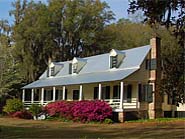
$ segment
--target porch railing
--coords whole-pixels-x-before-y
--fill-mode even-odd
[[[130,100],[123,100],[123,105],[122,103],[123,107],[122,105],[123,109],[138,109],[139,107],[139,103],[137,98],[133,98]],[[114,109],[119,109],[120,107],[120,99],[107,99],[103,100],[105,101]]]
[[[35,102],[28,101],[24,101],[24,106],[27,107],[31,106],[32,104],[41,105],[45,106],[46,105],[51,102],[54,102],[52,101],[42,101],[44,102],[38,101],[33,101]]]
[[[123,100],[123,105],[122,103],[123,110],[134,109],[138,109],[139,107],[139,103],[137,98],[133,98],[130,100]],[[120,107],[120,99],[105,99],[104,101],[108,103],[113,109],[119,109]],[[42,101],[44,102],[38,101],[33,101],[33,103],[30,101],[24,101],[24,106],[27,107],[31,106],[31,104],[36,104],[45,106],[47,104],[54,101],[51,100],[49,101]]]

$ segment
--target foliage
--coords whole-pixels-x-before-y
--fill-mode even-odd
[[[73,104],[73,102],[61,101],[55,101],[57,102],[52,102],[45,106],[44,110],[46,110],[49,115],[50,116],[57,117],[61,116],[59,117],[65,117],[67,119],[71,119],[71,108]]]
[[[176,105],[178,105],[178,103],[183,103],[185,99],[184,91],[184,87],[185,71],[184,72],[185,66],[185,55],[184,51],[185,47],[185,2],[181,0],[170,0],[166,1],[158,0],[160,1],[140,0],[134,0],[130,2],[130,6],[128,12],[133,13],[141,9],[146,17],[145,21],[151,25],[155,30],[159,28],[160,27],[159,25],[165,26],[171,33],[172,35],[176,37],[176,41],[178,42],[179,49],[177,49],[178,53],[177,55],[167,56],[166,52],[166,56],[164,59],[164,77],[162,80],[161,90],[169,95],[174,100]],[[177,14],[172,14],[174,12]],[[171,45],[167,46],[168,47]]]
[[[23,111],[17,111],[10,115],[12,116],[12,117],[24,119],[32,119],[32,114],[29,112],[25,110]]]
[[[36,104],[32,104],[29,108],[29,112],[34,116],[35,116],[42,112],[42,106]]]
[[[103,121],[103,123],[108,124],[112,124],[113,122],[111,119],[107,118]]]
[[[185,22],[185,2],[181,0],[169,0],[165,1],[161,0],[157,1],[143,0],[134,0],[130,2],[130,6],[128,11],[132,13],[136,12],[138,10],[142,10],[146,18],[145,21],[147,21],[152,27],[157,25],[155,24],[158,23],[162,25],[164,25],[168,28],[170,28],[172,25],[174,28],[174,35],[178,37],[179,38],[179,42],[182,47],[184,46],[184,38],[185,28],[184,30]],[[175,12],[177,14],[172,14]]]
[[[45,107],[45,110],[48,112],[49,116],[57,117],[61,117],[66,119],[69,120],[85,122],[98,121],[103,122],[106,118],[110,118],[112,115],[112,110],[111,108],[106,102],[102,101],[79,101],[71,102],[59,101],[57,102],[53,102],[49,104]]]
[[[13,99],[9,99],[6,101],[6,105],[3,107],[3,111],[9,114],[19,111],[22,111],[23,109],[23,104],[21,100],[15,98]]]
[[[106,23],[113,19],[113,14],[108,8],[107,4],[98,0],[96,1],[87,0],[85,1],[78,0],[72,1],[54,0],[50,0],[47,4],[39,2],[37,3],[33,1],[29,2],[24,1],[22,4],[21,1],[16,1],[14,4],[14,9],[10,12],[15,18],[15,24],[13,28],[13,36],[15,43],[15,56],[18,61],[18,68],[22,74],[22,78],[26,79],[25,82],[31,82],[37,79],[42,74],[46,67],[48,63],[48,59],[52,59],[54,61],[63,61],[71,58],[75,56],[81,56],[91,55],[94,50],[94,46],[99,33],[103,30]]]

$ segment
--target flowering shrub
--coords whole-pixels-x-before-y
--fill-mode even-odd
[[[58,101],[50,103],[43,109],[50,115],[48,116],[59,117],[64,117],[69,119],[70,117],[71,119],[71,108],[73,104],[72,102],[61,101]]]
[[[112,115],[112,109],[106,102],[97,100],[95,101],[76,101],[72,102],[60,101],[49,103],[45,108],[45,109],[49,115],[50,116],[57,117],[61,117],[69,120],[78,121],[84,122],[97,121],[103,122],[106,118],[110,118]]]
[[[18,111],[11,114],[12,118],[13,117],[24,119],[32,119],[32,114],[30,112],[26,111]]]

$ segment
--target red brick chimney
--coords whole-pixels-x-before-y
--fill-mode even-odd
[[[153,64],[154,62],[156,68],[151,70],[150,69],[150,73],[149,84],[152,84],[153,86],[153,102],[149,104],[149,109],[148,114],[149,112],[149,118],[152,119],[156,118],[163,117],[162,104],[162,95],[160,93],[160,88],[159,88],[161,77],[161,57],[160,53],[161,45],[160,43],[161,39],[157,37],[150,39],[151,50],[150,57]]]

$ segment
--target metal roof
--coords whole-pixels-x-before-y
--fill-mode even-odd
[[[65,65],[63,67],[55,77],[47,77],[46,74],[47,72],[45,71],[38,80],[34,82],[23,87],[23,89],[34,88],[46,87],[53,86],[59,86],[66,85],[79,84],[92,83],[101,82],[112,81],[121,80],[127,77],[139,69],[141,65],[151,48],[150,45],[148,45],[144,46],[131,49],[120,51],[124,52],[126,56],[123,60],[119,68],[115,69],[110,69],[109,64],[109,53],[94,56],[83,58],[83,59],[87,61],[85,65],[78,74],[74,75],[73,74],[69,74],[69,63],[71,63],[71,61],[61,62],[58,63]]]

